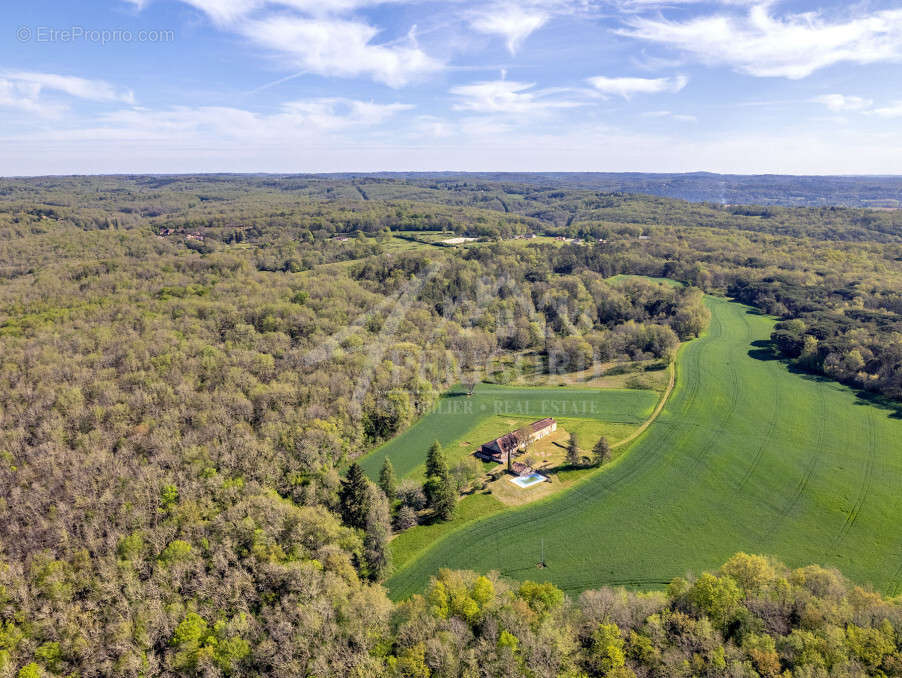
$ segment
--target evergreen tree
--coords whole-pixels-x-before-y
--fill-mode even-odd
[[[371,581],[382,581],[389,572],[391,564],[390,551],[388,547],[391,531],[389,502],[381,490],[375,485],[370,483],[367,489],[368,507],[366,517],[364,541],[364,559],[366,567],[366,574]]]
[[[362,469],[357,463],[353,463],[348,470],[346,477],[342,480],[339,495],[340,512],[344,523],[350,527],[364,529],[366,525],[370,497],[368,489],[369,483]]]
[[[567,462],[572,466],[576,466],[580,464],[581,456],[577,437],[575,433],[571,433],[569,440],[567,452]]]
[[[433,511],[437,519],[442,520],[450,520],[453,516],[456,506],[457,494],[454,482],[450,475],[446,473],[444,476],[432,476],[427,479],[424,489],[427,497],[428,505]]]
[[[596,465],[600,466],[608,462],[611,457],[611,450],[606,437],[602,436],[593,448],[593,460]]]
[[[379,479],[379,485],[390,502],[396,498],[397,490],[397,482],[390,458],[386,457],[381,469]]]
[[[447,463],[440,443],[436,439],[431,446],[428,452],[426,460],[426,469],[425,474],[427,478],[435,476],[442,477],[448,475],[449,471]]]

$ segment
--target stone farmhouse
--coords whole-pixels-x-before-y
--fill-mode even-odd
[[[532,423],[527,428],[529,432],[528,440],[521,439],[520,432],[511,432],[484,444],[475,452],[476,456],[482,459],[499,463],[507,463],[508,459],[521,453],[528,443],[534,442],[552,433],[557,430],[557,422],[552,418],[545,418]]]

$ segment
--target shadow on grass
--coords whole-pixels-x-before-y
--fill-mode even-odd
[[[460,391],[454,390],[456,391],[449,391],[442,395],[442,398],[453,398],[469,396],[472,395],[466,391]]]
[[[569,464],[565,463],[554,467],[546,474],[543,470],[543,474],[549,475],[554,474],[585,470],[587,469],[596,468],[596,466],[591,464]]]
[[[888,413],[890,419],[902,419],[902,403],[882,395],[848,386],[857,398],[853,403],[857,406],[870,406],[875,407]],[[841,382],[822,373],[813,371],[804,367],[787,362],[787,370],[792,374],[809,381],[820,383],[835,389],[842,389],[847,387]]]
[[[868,405],[889,412],[889,418],[894,419],[902,419],[902,403],[897,402],[881,395],[861,390],[854,391],[858,399],[855,405]]]
[[[844,386],[841,382],[819,372],[811,371],[782,358],[775,350],[773,343],[769,340],[757,340],[750,343],[753,348],[747,352],[750,358],[766,362],[780,360],[786,365],[789,372],[806,380],[832,385],[837,388]],[[902,403],[882,395],[859,389],[849,385],[856,397],[855,406],[872,406],[887,412],[890,419],[902,419]],[[767,314],[753,307],[749,307],[746,311],[748,315],[771,317]]]
[[[757,340],[750,343],[753,348],[747,352],[748,356],[756,360],[767,362],[781,359],[774,349],[772,342],[768,340]]]

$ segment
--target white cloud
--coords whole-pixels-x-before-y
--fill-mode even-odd
[[[322,98],[291,102],[283,105],[283,121],[311,125],[322,130],[332,131],[343,130],[355,127],[369,127],[379,125],[403,111],[412,109],[412,106],[404,104],[384,104],[339,98]]]
[[[345,13],[365,7],[406,2],[411,0],[270,0],[269,4],[287,6],[308,13],[316,15],[337,14]]]
[[[264,3],[259,0],[182,0],[206,13],[217,24],[228,24],[242,18],[251,12],[262,7]]]
[[[503,4],[493,6],[481,11],[473,16],[470,23],[473,28],[482,33],[499,35],[505,38],[507,47],[511,54],[516,53],[522,43],[527,37],[540,28],[549,20],[549,14],[542,9],[514,4]]]
[[[850,96],[839,94],[826,94],[814,98],[812,101],[823,105],[833,112],[858,111],[862,111],[871,107],[873,100],[855,96]]]
[[[4,78],[0,78],[0,108],[14,109],[47,118],[59,117],[65,110],[66,106],[40,101],[40,87],[25,83],[12,81]]]
[[[63,94],[69,97],[99,102],[121,102],[132,103],[134,99],[132,92],[118,90],[107,82],[47,73],[8,71],[4,72],[0,71],[0,107],[16,109],[46,118],[59,118],[68,108],[65,102],[60,101],[58,97],[48,98],[47,94]]]
[[[402,103],[382,104],[342,98],[314,98],[284,103],[277,113],[266,115],[230,107],[177,107],[166,110],[154,110],[139,108],[118,111],[101,116],[101,126],[85,130],[84,134],[107,138],[139,139],[158,138],[182,138],[188,141],[200,138],[220,143],[224,140],[240,141],[244,143],[274,143],[320,139],[323,135],[376,127],[399,113],[413,107]]]
[[[378,29],[363,22],[338,19],[310,19],[301,17],[272,16],[242,22],[235,28],[242,34],[261,46],[275,51],[287,57],[295,67],[320,75],[350,77],[364,75],[395,88],[403,86],[418,78],[441,69],[443,65],[418,48],[411,34],[405,44],[374,44]]]
[[[646,78],[624,77],[611,77],[601,76],[589,78],[588,81],[593,88],[604,95],[618,95],[627,99],[637,94],[651,94],[668,92],[673,93],[681,91],[688,83],[688,77],[680,75],[672,78]]]
[[[902,100],[898,100],[888,106],[875,109],[873,113],[881,117],[888,118],[895,118],[902,117]]]
[[[45,90],[61,92],[73,97],[100,102],[118,102],[133,103],[134,97],[132,91],[118,90],[112,85],[102,80],[92,80],[76,77],[45,73],[13,71],[15,72],[0,72],[0,77],[37,88],[38,92]]]
[[[493,114],[535,114],[544,113],[554,109],[570,108],[582,105],[575,101],[560,98],[554,99],[549,97],[562,93],[561,89],[549,90],[531,90],[536,84],[503,80],[477,82],[472,84],[454,87],[449,91],[459,99],[454,106],[454,110]]]
[[[762,0],[612,0],[615,5],[622,11],[646,11],[652,8],[663,8],[673,6],[682,5],[699,4],[709,2],[716,4],[732,6],[745,6],[761,4]]]
[[[696,116],[683,114],[676,114],[670,111],[664,110],[659,111],[650,111],[642,113],[642,116],[648,118],[665,119],[669,119],[681,122],[697,122]]]
[[[366,76],[392,87],[401,87],[425,75],[443,69],[443,64],[427,54],[416,45],[413,27],[405,40],[381,44],[375,42],[379,29],[362,20],[346,15],[357,8],[406,0],[181,0],[202,11],[219,27],[234,32],[283,57],[290,67],[320,75],[346,77]],[[141,9],[147,0],[128,0]]]
[[[221,25],[230,24],[265,8],[288,8],[298,10],[308,14],[319,16],[342,14],[362,7],[400,2],[406,0],[181,0],[186,3],[204,12],[215,22]],[[127,0],[141,9],[147,4],[149,0]]]
[[[902,10],[880,11],[843,21],[831,22],[814,12],[792,14],[779,18],[770,15],[771,2],[759,2],[744,16],[710,15],[679,22],[639,17],[628,20],[629,28],[617,32],[622,35],[665,45],[683,51],[711,64],[724,64],[754,76],[801,79],[822,68],[842,62],[863,64],[902,60]]]

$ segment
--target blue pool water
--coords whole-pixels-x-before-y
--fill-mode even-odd
[[[547,480],[546,476],[536,473],[529,475],[530,476],[511,478],[510,481],[522,488],[529,487]]]

